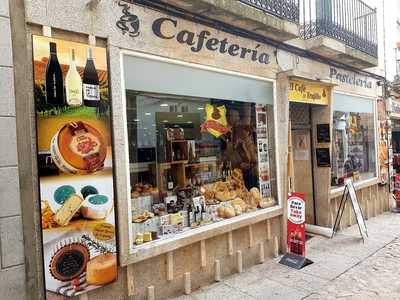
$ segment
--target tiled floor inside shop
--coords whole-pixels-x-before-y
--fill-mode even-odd
[[[220,282],[193,292],[191,295],[175,298],[175,300],[198,300],[227,299],[231,300],[264,299],[288,299],[292,300],[303,299],[400,299],[400,214],[386,213],[366,221],[369,237],[364,244],[360,237],[357,225],[348,228],[341,231],[332,239],[316,236],[307,242],[307,257],[315,263],[300,270],[294,270],[282,265],[278,264],[279,258],[247,269],[242,273],[225,278]]]

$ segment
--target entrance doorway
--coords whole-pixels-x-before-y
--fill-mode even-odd
[[[306,224],[316,224],[315,210],[314,187],[313,164],[312,154],[313,150],[311,110],[311,105],[309,104],[298,103],[290,102],[291,139],[292,151],[291,156],[293,168],[292,173],[292,185],[293,191],[304,193],[306,205]]]

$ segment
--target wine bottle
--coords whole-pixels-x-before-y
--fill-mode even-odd
[[[88,48],[87,53],[87,59],[84,71],[83,78],[83,102],[85,106],[94,107],[99,106],[100,102],[100,91],[99,80],[97,72],[94,64],[93,57],[92,48]]]
[[[168,191],[172,191],[174,187],[174,184],[170,171],[168,171],[167,176],[167,189]]]
[[[50,54],[48,62],[46,68],[46,95],[47,103],[59,107],[64,106],[65,102],[64,101],[64,92],[62,72],[60,65],[58,60],[57,53],[56,43],[50,42],[49,46],[50,48]]]
[[[78,106],[82,105],[82,81],[76,67],[75,56],[75,49],[70,47],[70,65],[65,79],[66,97],[66,101],[69,106]]]

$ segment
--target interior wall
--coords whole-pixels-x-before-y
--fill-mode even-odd
[[[314,201],[316,216],[316,225],[327,227],[329,226],[329,199],[331,175],[331,167],[320,167],[317,165],[316,150],[318,148],[329,148],[331,154],[332,152],[331,143],[317,143],[317,124],[330,124],[330,136],[332,141],[332,105],[331,104],[324,106],[313,106],[311,110],[312,120],[313,147],[312,151],[314,178]]]

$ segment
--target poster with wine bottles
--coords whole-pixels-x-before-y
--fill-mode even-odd
[[[40,192],[42,237],[46,291],[48,295],[59,294],[66,296],[74,296],[84,293],[115,281],[117,277],[117,257],[113,181],[109,86],[108,79],[107,52],[105,48],[40,36],[33,36],[34,96],[36,116],[39,184]]]

